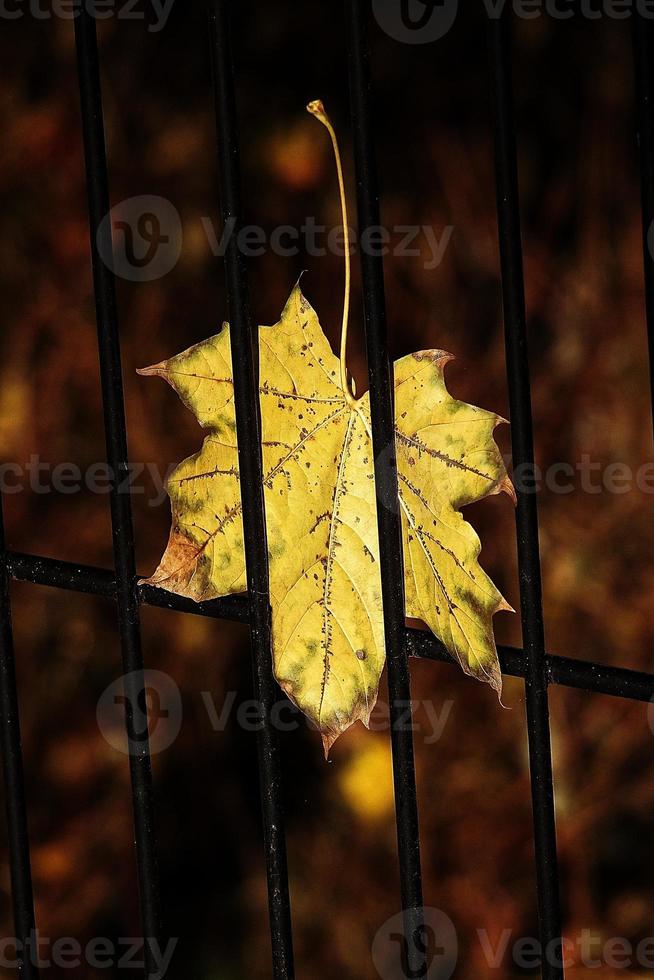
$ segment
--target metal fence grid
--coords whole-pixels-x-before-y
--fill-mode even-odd
[[[111,510],[115,571],[104,570],[6,550],[0,510],[0,726],[15,931],[22,948],[21,977],[32,980],[39,975],[32,955],[35,921],[10,605],[10,579],[105,597],[116,603],[123,669],[126,676],[126,724],[145,693],[138,606],[145,604],[250,624],[255,697],[260,702],[259,765],[272,944],[272,974],[276,980],[294,978],[293,948],[279,753],[270,713],[277,692],[272,671],[268,567],[262,477],[256,336],[250,317],[246,269],[233,234],[225,258],[229,316],[232,332],[236,410],[249,595],[232,596],[201,604],[137,583],[130,497],[118,489],[129,470],[114,276],[101,259],[98,234],[108,236],[109,189],[95,20],[83,5],[75,24],[107,460],[112,476]],[[434,636],[405,627],[401,541],[394,453],[392,376],[387,347],[382,257],[361,254],[377,494],[386,505],[378,508],[385,634],[387,651],[400,881],[411,976],[428,974],[420,935],[423,903],[413,742],[410,726],[399,724],[410,704],[409,656],[449,662],[450,657]],[[546,654],[544,646],[537,503],[522,481],[516,513],[523,649],[499,648],[502,672],[525,680],[540,936],[543,980],[562,980],[561,927],[548,699],[548,686],[555,684],[642,701],[654,698],[654,674]],[[500,17],[488,18],[489,58],[495,141],[495,169],[513,461],[523,474],[533,468],[534,457],[511,70],[510,10],[506,4]],[[367,36],[368,0],[344,0],[360,233],[380,223]],[[207,0],[212,53],[222,218],[239,226],[241,216],[238,139],[229,20],[229,0]],[[654,366],[654,261],[646,241],[654,214],[654,80],[652,65],[654,26],[633,11],[634,57],[641,157],[644,260],[650,364]],[[150,755],[147,738],[129,759],[146,976],[157,976],[151,941],[160,938],[160,921]]]

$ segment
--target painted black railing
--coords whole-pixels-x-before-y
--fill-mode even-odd
[[[75,21],[107,457],[113,480],[111,507],[115,570],[104,570],[6,550],[0,510],[0,725],[15,931],[21,953],[21,977],[32,980],[38,976],[32,949],[35,921],[9,591],[11,579],[104,597],[116,603],[126,694],[127,726],[134,705],[143,703],[144,689],[139,620],[140,603],[250,624],[256,696],[260,704],[259,765],[272,944],[274,980],[294,978],[293,949],[279,754],[270,712],[276,693],[272,672],[267,550],[262,481],[257,360],[249,308],[246,270],[232,234],[225,262],[234,359],[235,392],[249,595],[228,597],[201,604],[137,583],[130,500],[117,489],[129,470],[114,276],[102,261],[98,234],[108,234],[109,190],[95,21],[84,5]],[[561,927],[548,700],[548,685],[555,684],[647,702],[654,697],[654,675],[545,653],[536,495],[522,491],[516,509],[523,649],[499,648],[502,672],[525,680],[540,931],[544,956],[541,966],[542,980],[562,980]],[[401,543],[393,433],[392,370],[387,349],[382,258],[362,254],[362,276],[378,498],[384,617],[392,719],[403,718],[410,699],[409,657],[448,661],[452,660],[434,636],[405,627]],[[495,166],[513,458],[523,474],[533,466],[534,457],[511,70],[509,7],[488,21],[491,92],[495,139]],[[409,954],[407,965],[413,976],[427,975],[420,935],[423,902],[416,790],[411,725],[391,725],[401,896]],[[344,0],[360,231],[380,223],[367,34],[368,0]],[[212,54],[223,222],[241,220],[238,133],[229,27],[230,0],[207,0]],[[146,739],[130,760],[137,868],[147,976],[157,976],[150,943],[159,938],[160,922],[150,756]],[[653,26],[634,15],[634,50],[641,158],[647,325],[650,347],[654,353],[654,262],[647,240],[654,212]]]

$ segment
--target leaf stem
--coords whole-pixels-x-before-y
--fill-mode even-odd
[[[325,126],[329,133],[333,146],[338,180],[343,223],[345,254],[345,279],[343,313],[340,348],[340,381],[346,400],[352,408],[356,405],[348,380],[346,357],[351,285],[351,276],[349,230],[346,197],[341,158],[336,133],[321,100],[315,100],[307,105],[307,111],[313,115]]]

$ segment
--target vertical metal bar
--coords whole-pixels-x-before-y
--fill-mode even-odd
[[[88,5],[82,4],[75,19],[75,28],[90,225],[90,233],[107,459],[111,473],[111,520],[117,591],[118,618],[124,679],[126,723],[130,747],[129,756],[141,917],[144,932],[146,976],[156,976],[157,962],[152,946],[159,941],[160,927],[158,881],[154,825],[151,762],[147,731],[133,739],[135,709],[147,707],[143,669],[131,506],[129,491],[129,468],[114,274],[102,260],[101,255],[111,254],[111,231],[108,222],[102,223],[110,206],[100,75],[95,19]]]
[[[520,482],[516,514],[521,613],[525,656],[526,703],[537,875],[540,932],[543,951],[542,976],[545,980],[562,980],[561,923],[548,698],[548,682],[545,656],[537,502],[535,494],[526,490],[524,477]],[[489,19],[489,40],[495,139],[495,169],[504,312],[506,357],[510,399],[513,464],[522,474],[533,473],[534,453],[521,236],[516,145],[512,86],[509,11],[508,6],[499,18],[494,16]]]
[[[225,255],[225,267],[232,354],[235,404],[250,617],[255,695],[261,710],[261,727],[258,734],[259,771],[261,792],[274,977],[278,980],[288,980],[294,976],[292,933],[284,821],[282,783],[278,741],[270,715],[278,693],[273,676],[268,554],[264,503],[258,361],[258,334],[251,322],[247,273],[237,242],[242,220],[238,134],[228,0],[208,0],[209,27],[212,52],[222,220],[225,227],[234,226]]]
[[[35,955],[37,948],[34,943],[35,923],[26,800],[25,796],[17,687],[16,683],[10,599],[10,583],[7,565],[2,506],[0,500],[0,741],[2,757],[7,824],[14,924],[20,975],[25,980],[36,980],[38,974]]]
[[[425,945],[421,934],[423,925],[423,898],[412,726],[407,723],[406,711],[411,709],[410,676],[406,649],[403,557],[395,446],[393,374],[388,352],[383,263],[382,257],[361,249],[361,261],[377,503],[385,641],[387,654],[397,831],[401,884],[401,893],[410,970],[414,976],[426,976]],[[365,229],[380,226],[379,195],[373,137],[373,122],[367,28],[368,3],[363,0],[345,0],[350,96],[356,170],[359,237],[365,235]]]
[[[637,130],[640,155],[643,241],[647,331],[649,348],[651,402],[654,413],[654,54],[654,24],[640,12],[640,5],[636,4],[632,13],[635,74],[635,91],[637,107]]]

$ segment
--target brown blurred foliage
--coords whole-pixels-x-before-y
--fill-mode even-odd
[[[515,63],[526,276],[537,452],[542,467],[583,458],[640,466],[652,456],[643,301],[640,215],[628,22],[540,19],[519,23]],[[4,307],[0,372],[0,446],[3,461],[71,461],[84,468],[104,457],[72,23],[26,16],[2,29],[0,288]],[[436,45],[405,47],[373,29],[373,62],[379,113],[377,136],[385,223],[455,228],[440,267],[427,271],[421,258],[391,256],[385,264],[393,354],[434,346],[457,353],[448,382],[458,396],[508,415],[482,8],[461,13],[453,30]],[[165,468],[200,446],[199,428],[164,385],[136,378],[135,368],[181,350],[215,330],[226,312],[221,263],[211,253],[200,218],[216,215],[216,166],[207,41],[202,6],[177,3],[163,32],[151,33],[143,21],[108,20],[100,24],[112,201],[152,193],[169,199],[181,214],[184,236],[180,261],[170,275],[151,283],[118,283],[131,458]],[[97,698],[121,672],[114,607],[97,599],[16,584],[13,595],[38,921],[44,936],[130,936],[139,934],[127,763],[100,735],[95,716]],[[218,706],[232,690],[241,701],[251,696],[247,634],[238,626],[144,608],[145,665],[170,673],[182,691],[185,721],[175,745],[154,758],[165,931],[180,939],[170,976],[223,980],[270,975],[254,739],[231,719],[225,731],[213,732],[200,693],[209,690]],[[458,977],[491,977],[476,932],[536,936],[535,883],[522,685],[508,680],[502,710],[489,691],[445,665],[413,663],[414,696],[451,709],[440,741],[416,740],[426,902],[450,915],[459,933]],[[387,734],[353,730],[342,739],[325,765],[317,736],[303,728],[282,737],[298,977],[372,979],[371,939],[400,903]],[[644,705],[555,688],[551,699],[565,930],[639,939],[652,933],[653,738]],[[328,143],[302,107],[321,96],[338,124],[353,189],[346,93],[344,38],[340,7],[277,0],[274,6],[244,3],[238,9],[239,105],[247,218],[269,230],[306,219],[337,225],[338,203]],[[635,488],[621,494],[583,492],[577,482],[571,494],[539,494],[547,643],[552,652],[646,669],[654,638],[651,497]],[[9,545],[18,549],[107,567],[112,561],[107,497],[85,491],[72,495],[25,492],[5,497]],[[340,322],[341,260],[336,256],[284,258],[268,252],[250,263],[256,320],[274,322],[298,273],[333,342]],[[513,604],[518,606],[513,515],[508,500],[493,498],[468,511],[484,542],[483,564]],[[134,499],[139,570],[149,572],[163,549],[169,520],[168,505],[149,506],[152,486]],[[0,830],[0,916],[3,934],[12,932],[5,827]],[[360,392],[366,388],[357,282],[350,357]],[[519,617],[496,619],[498,641],[520,644]],[[573,980],[597,973],[577,966],[568,971]],[[501,976],[520,975],[506,960]]]

